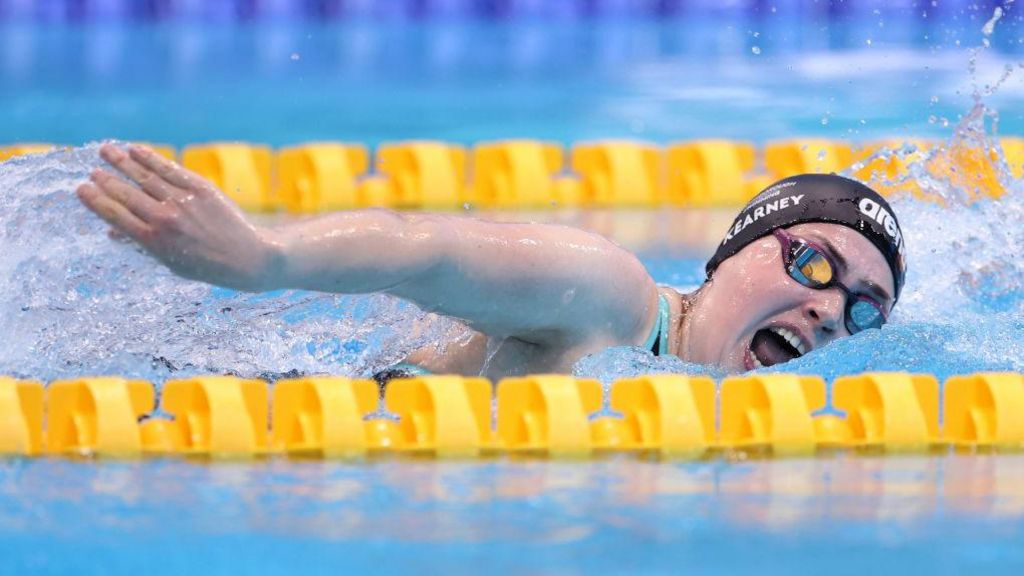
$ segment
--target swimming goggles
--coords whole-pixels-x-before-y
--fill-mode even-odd
[[[845,317],[845,326],[851,334],[872,328],[880,328],[887,320],[887,315],[879,302],[867,296],[855,293],[836,279],[837,266],[826,250],[812,242],[791,235],[778,227],[773,233],[781,243],[785,270],[789,276],[805,287],[820,290],[837,287],[846,294]]]

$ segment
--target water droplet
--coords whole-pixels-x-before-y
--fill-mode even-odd
[[[1001,7],[996,7],[991,18],[985,23],[981,31],[986,38],[993,34],[996,23],[1003,17],[1003,11]],[[987,38],[984,42],[986,47],[988,46]]]
[[[930,124],[935,124],[937,121],[937,117],[934,115],[930,115],[928,118],[929,125]]]
[[[751,48],[751,52],[756,55],[758,55],[762,52],[761,51],[760,47],[756,46],[754,46]]]
[[[866,39],[866,45],[871,46],[872,44],[872,40],[870,39]]]
[[[299,53],[296,52],[291,54],[290,58],[292,61],[296,61],[300,60],[301,57]]]
[[[816,157],[820,161],[825,159],[827,155],[826,151],[823,148],[821,151],[820,149]]]
[[[828,116],[823,116],[821,119],[821,124],[824,125],[828,125],[829,121],[829,120]]]
[[[937,95],[933,95],[930,99],[931,104],[936,104],[939,102],[939,98]]]

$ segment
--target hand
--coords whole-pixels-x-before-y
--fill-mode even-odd
[[[83,203],[112,226],[114,231],[124,234],[141,244],[148,252],[176,273],[184,277],[236,289],[255,291],[268,289],[279,261],[279,245],[273,241],[271,232],[250,223],[236,205],[208,181],[144,147],[131,145],[128,153],[111,144],[106,144],[100,148],[100,156],[138,186],[133,185],[113,173],[100,169],[93,170],[89,182],[78,187],[77,194]]]

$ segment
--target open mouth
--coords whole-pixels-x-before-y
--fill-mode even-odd
[[[762,368],[790,361],[803,355],[809,350],[809,346],[805,343],[799,335],[787,329],[779,327],[772,327],[759,330],[755,333],[750,346],[751,357],[754,368]]]

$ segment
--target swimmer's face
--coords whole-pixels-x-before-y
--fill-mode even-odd
[[[750,244],[720,264],[703,291],[691,322],[693,333],[689,343],[690,361],[719,365],[731,371],[743,371],[784,362],[850,334],[845,323],[846,295],[837,287],[814,289],[801,285],[785,271],[781,244],[772,234]],[[822,247],[838,266],[837,279],[854,292],[876,299],[887,314],[893,305],[894,284],[891,272],[883,256],[868,239],[846,226],[823,223],[805,223],[785,228],[791,235]]]

